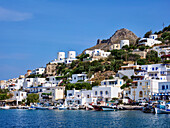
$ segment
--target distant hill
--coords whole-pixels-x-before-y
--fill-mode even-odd
[[[110,45],[118,43],[120,43],[120,40],[124,40],[126,39],[130,41],[130,44],[134,45],[135,43],[136,45],[136,41],[138,38],[133,32],[127,29],[123,28],[121,29],[116,31],[109,39],[103,40],[98,39],[97,42],[98,43],[94,46],[90,48],[88,48],[88,50],[99,49],[108,50],[110,46]]]

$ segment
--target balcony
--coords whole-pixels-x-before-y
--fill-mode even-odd
[[[147,88],[146,84],[145,86],[142,86],[142,89],[146,89]]]

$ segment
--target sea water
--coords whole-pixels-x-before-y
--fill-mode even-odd
[[[0,127],[6,128],[13,127],[20,128],[18,127],[35,128],[44,128],[48,127],[48,128],[52,127],[57,128],[108,128],[112,127],[119,128],[148,128],[146,127],[153,128],[170,128],[170,114],[160,114],[144,113],[140,111],[106,111],[96,111],[74,110],[23,110],[12,109],[10,110],[0,110]]]

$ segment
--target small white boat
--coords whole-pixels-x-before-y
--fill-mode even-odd
[[[165,102],[163,102],[156,108],[155,109],[155,113],[158,114],[170,114],[170,103],[165,104]]]
[[[155,113],[158,114],[170,114],[170,109],[168,110],[163,109],[155,108]]]
[[[87,105],[86,108],[86,110],[93,110],[94,109],[93,106],[89,105]]]
[[[10,109],[10,107],[8,106],[4,106],[0,107],[0,109]]]
[[[60,110],[67,110],[67,107],[63,105],[61,105],[57,108]]]
[[[28,107],[28,110],[35,110],[37,108],[33,105],[30,106],[32,107]]]
[[[48,108],[49,110],[53,110],[55,108],[53,106],[49,106]]]
[[[79,106],[77,105],[72,105],[74,106],[70,106],[69,109],[70,110],[78,110],[79,108]]]

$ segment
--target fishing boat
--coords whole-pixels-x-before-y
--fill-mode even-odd
[[[170,114],[170,101],[169,103],[161,102],[160,103],[155,109],[155,113],[158,114]]]
[[[49,110],[53,110],[54,108],[54,106],[49,106],[48,108]]]
[[[37,108],[33,105],[30,106],[32,107],[28,107],[28,110],[35,110]]]
[[[118,110],[114,107],[116,106],[105,106],[93,105],[93,108],[97,111],[115,111]]]
[[[61,106],[58,106],[58,110],[67,110],[67,107],[63,105],[59,105]]]
[[[0,107],[0,109],[10,109],[10,107],[5,105],[5,106]]]
[[[93,106],[89,105],[87,105],[86,108],[86,110],[94,110]]]
[[[74,106],[69,106],[69,110],[78,110],[79,108],[79,106],[77,105],[72,105]]]

